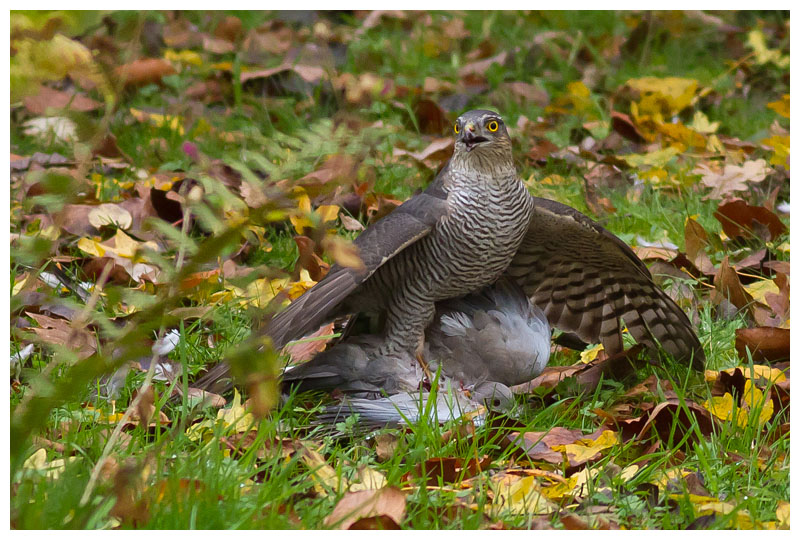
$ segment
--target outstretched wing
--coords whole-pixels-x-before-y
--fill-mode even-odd
[[[526,237],[505,274],[520,284],[533,303],[544,311],[551,325],[564,331],[576,333],[583,340],[592,343],[601,342],[609,355],[623,351],[621,318],[636,341],[652,347],[658,342],[670,354],[701,368],[705,359],[702,347],[687,316],[675,302],[654,283],[647,267],[625,243],[591,219],[570,207],[548,199],[534,198],[534,211]]]
[[[289,341],[314,331],[334,313],[336,307],[360,285],[397,254],[430,233],[434,226],[447,212],[446,192],[442,188],[441,175],[447,170],[446,166],[435,181],[423,192],[409,199],[384,218],[369,227],[354,241],[364,265],[363,269],[356,269],[334,265],[326,277],[296,300],[285,310],[272,318],[263,331],[272,338],[273,345],[280,349]]]

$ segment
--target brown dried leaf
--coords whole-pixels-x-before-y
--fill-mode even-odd
[[[749,361],[747,351],[749,350],[755,363],[768,363],[789,359],[790,343],[790,330],[786,329],[769,327],[736,329],[735,347],[740,358],[744,361]]]
[[[303,339],[301,343],[295,343],[286,346],[284,350],[290,356],[292,364],[297,364],[305,362],[309,360],[319,352],[323,350],[332,337],[334,326],[332,322],[322,326],[317,330]],[[330,336],[326,339],[316,339],[312,341],[306,341],[312,338],[317,338],[322,336]]]
[[[433,135],[441,135],[449,130],[451,123],[446,114],[437,103],[429,99],[421,99],[414,105],[414,112],[421,133]]]
[[[225,16],[218,24],[214,31],[214,36],[231,42],[234,42],[242,36],[243,28],[242,22],[238,17],[232,16]]]
[[[390,460],[394,455],[398,447],[399,441],[398,436],[392,433],[386,432],[388,433],[380,433],[374,437],[374,441],[376,456],[378,462],[384,462]]]
[[[574,375],[578,372],[587,368],[584,364],[568,366],[547,366],[540,375],[528,382],[511,387],[512,392],[519,394],[531,393],[534,389],[539,387],[548,388],[553,388],[560,382],[565,379]]]
[[[288,72],[294,72],[307,83],[315,84],[327,77],[325,69],[317,66],[304,65],[300,64],[290,64],[286,63],[273,68],[263,70],[249,71],[241,73],[239,81],[243,84],[249,80],[269,78],[281,73]]]
[[[713,430],[713,420],[708,410],[692,401],[683,401],[677,398],[670,398],[657,405],[644,415],[637,419],[624,421],[620,424],[624,440],[634,437],[640,440],[645,440],[654,431],[661,441],[676,444],[682,440],[688,435],[687,442],[696,443],[697,439],[695,426],[703,436],[709,436]]]
[[[151,427],[155,427],[157,423],[154,417],[157,411],[159,418],[158,424],[163,426],[170,424],[170,420],[166,414],[161,410],[156,411],[155,402],[155,393],[154,388],[151,384],[145,391],[136,407],[132,411],[125,425],[138,425],[145,424]]]
[[[735,270],[729,265],[727,256],[725,256],[715,276],[713,281],[715,289],[712,293],[711,298],[715,304],[719,304],[723,299],[727,299],[740,310],[745,309],[752,315],[752,297],[743,287]]]
[[[503,51],[495,56],[466,64],[459,69],[459,76],[463,78],[472,77],[482,77],[489,68],[492,65],[496,63],[503,64],[505,63],[508,56],[507,52]]]
[[[79,359],[84,359],[93,355],[96,351],[96,337],[86,329],[73,327],[70,321],[58,319],[35,313],[25,312],[25,314],[35,320],[40,327],[31,329],[43,342],[67,348],[76,354]]]
[[[161,58],[143,58],[118,67],[115,71],[118,78],[127,86],[142,86],[153,83],[159,83],[164,76],[175,74],[176,70],[169,61]]]
[[[362,231],[366,227],[356,219],[344,213],[340,213],[339,218],[345,230],[352,231]]]
[[[324,521],[325,526],[345,530],[349,529],[360,520],[367,518],[388,518],[390,522],[378,521],[380,525],[399,526],[405,516],[406,502],[405,494],[399,489],[395,487],[385,487],[379,490],[370,490],[347,493],[337,504],[330,515]],[[364,526],[363,521],[359,526]]]
[[[611,114],[613,130],[621,136],[638,144],[646,143],[646,138],[641,133],[630,117],[629,115],[612,110]]]
[[[522,105],[530,104],[534,104],[542,108],[548,106],[550,102],[550,96],[544,88],[521,81],[514,81],[512,82],[502,83],[499,87],[500,90],[506,90],[519,101]]]
[[[402,156],[406,155],[412,157],[418,161],[423,163],[430,168],[435,168],[440,163],[450,158],[454,149],[454,139],[448,137],[435,139],[421,152],[412,152],[401,149],[394,149],[393,156]]]
[[[427,459],[424,463],[417,464],[415,467],[413,477],[425,480],[428,486],[438,486],[441,482],[448,483],[454,483],[471,478],[490,467],[493,459],[488,456],[483,456],[480,460],[476,458],[472,458],[465,461],[461,458],[452,457],[436,458]]]
[[[573,430],[561,427],[553,427],[549,431],[543,432],[528,432],[520,433],[516,432],[506,436],[507,441],[523,450],[528,459],[536,461],[544,461],[555,464],[561,464],[564,460],[563,453],[552,450],[551,447],[561,445],[573,443],[580,438],[584,437],[582,431],[577,429]]]
[[[700,223],[691,218],[687,218],[685,225],[685,242],[686,256],[699,270],[705,274],[710,275],[715,273],[715,268],[713,264],[705,250],[708,245],[708,234]]]
[[[24,107],[30,112],[35,115],[44,115],[49,109],[54,110],[58,110],[65,109],[84,112],[95,110],[101,107],[102,103],[96,101],[80,93],[74,92],[73,93],[57,90],[44,86],[40,86],[38,93],[24,98],[23,103]]]
[[[772,241],[786,231],[786,227],[775,213],[762,206],[752,206],[739,198],[720,205],[714,215],[721,224],[726,235],[732,238],[743,236],[748,237],[754,236],[767,241]]]
[[[312,239],[305,236],[298,235],[293,237],[298,248],[299,256],[293,272],[293,278],[296,282],[300,277],[300,272],[303,268],[307,270],[311,279],[318,282],[326,275],[330,268],[315,252],[316,245]]]

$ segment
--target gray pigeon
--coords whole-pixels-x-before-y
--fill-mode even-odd
[[[349,394],[339,404],[328,406],[316,421],[324,423],[339,422],[352,413],[357,413],[359,426],[368,428],[417,422],[423,413],[442,422],[486,406],[496,410],[507,410],[515,403],[509,386],[530,380],[539,374],[547,364],[550,352],[550,328],[543,313],[531,304],[517,284],[502,280],[478,293],[438,304],[435,319],[428,329],[423,358],[431,370],[439,374],[439,391],[429,404],[430,394],[414,388],[423,377],[422,368],[409,357],[405,363],[380,354],[380,336],[370,335],[351,338],[316,356],[307,363],[288,368],[282,377],[284,389],[340,391]]]
[[[339,404],[327,406],[315,419],[316,424],[333,424],[344,421],[350,415],[357,415],[357,424],[359,428],[370,430],[386,427],[393,427],[417,424],[423,418],[428,418],[439,423],[445,423],[468,414],[478,426],[484,419],[487,408],[498,411],[508,411],[514,406],[514,396],[507,386],[499,383],[480,383],[470,392],[454,388],[449,383],[435,393],[425,392],[405,392],[375,399],[345,397]]]
[[[502,280],[478,293],[438,304],[435,319],[428,329],[423,358],[433,374],[440,369],[442,376],[464,388],[473,388],[482,383],[499,383],[508,387],[528,381],[537,376],[547,364],[550,352],[550,329],[544,314],[529,302],[518,285]],[[406,361],[397,362],[396,358],[380,354],[381,337],[374,335],[353,337],[317,355],[306,363],[288,368],[283,375],[283,387],[295,387],[299,390],[333,390],[370,397],[416,390],[423,377],[422,367],[407,353]]]

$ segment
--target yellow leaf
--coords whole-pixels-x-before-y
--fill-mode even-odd
[[[771,147],[773,150],[773,154],[770,158],[769,163],[775,165],[782,166],[789,171],[790,139],[790,135],[775,135],[771,137],[763,139],[760,142],[765,145]]]
[[[785,118],[790,118],[790,94],[784,94],[780,100],[768,103],[767,107],[773,110],[780,115]]]
[[[754,385],[751,379],[745,381],[743,400],[744,405],[750,410],[758,410],[758,424],[763,425],[771,418],[774,411],[774,405],[771,399],[767,401],[764,393]]]
[[[509,485],[505,483],[493,485],[494,499],[492,509],[498,513],[505,511],[515,515],[536,514],[549,513],[555,509],[555,505],[542,494],[536,477],[532,476],[527,476]]]
[[[639,168],[644,166],[662,168],[666,166],[669,161],[682,152],[674,147],[669,147],[644,154],[630,154],[619,156],[632,167]]]
[[[701,134],[693,130],[678,122],[679,123],[668,123],[658,124],[656,129],[660,132],[666,135],[678,143],[677,149],[681,152],[685,151],[685,148],[681,148],[680,145],[690,148],[704,149],[706,145],[706,140]]]
[[[675,115],[685,108],[690,105],[698,88],[698,81],[694,79],[671,77],[660,78],[656,77],[646,77],[637,79],[629,79],[625,85],[641,93],[642,97],[638,107],[640,114],[645,115],[660,116],[664,114],[671,116]]]
[[[313,228],[313,224],[309,218],[305,216],[299,215],[293,215],[289,217],[289,218],[296,232],[301,235],[303,234],[306,228]]]
[[[614,446],[618,441],[618,437],[616,433],[606,429],[596,440],[590,439],[579,439],[576,443],[561,445],[557,445],[550,447],[555,451],[561,451],[566,453],[571,462],[582,463],[591,459],[605,449]]]
[[[781,68],[785,68],[789,66],[790,60],[789,56],[782,55],[778,49],[769,49],[766,44],[766,39],[762,31],[757,28],[748,33],[746,45],[754,50],[756,63],[762,65],[770,62]]]
[[[77,247],[86,253],[98,257],[104,257],[106,252],[106,248],[96,241],[88,238],[80,238],[77,244]]]
[[[133,259],[139,247],[139,243],[135,240],[126,234],[121,229],[117,229],[114,239],[115,241],[115,247],[114,251],[121,257]]]
[[[632,464],[623,469],[618,476],[623,480],[627,482],[631,480],[638,472],[640,469],[640,465]]]
[[[104,226],[112,225],[122,229],[128,229],[132,224],[132,217],[130,213],[120,205],[106,203],[98,206],[89,211],[88,218],[90,224],[98,229]]]
[[[726,392],[723,396],[714,396],[703,404],[703,407],[707,409],[713,415],[722,420],[727,421],[731,419],[733,414],[734,400],[731,394]]]
[[[181,135],[185,135],[185,130],[183,126],[183,121],[180,117],[172,115],[165,115],[154,113],[150,113],[133,108],[129,108],[131,115],[138,121],[144,123],[148,123],[156,127],[167,127]]]
[[[233,63],[231,62],[219,62],[217,63],[212,64],[209,66],[212,70],[213,69],[224,71],[229,71],[229,72],[233,71]]]
[[[556,174],[552,174],[545,177],[541,180],[540,184],[551,185],[563,185],[567,184],[571,182],[571,180],[564,177]],[[531,177],[528,182],[535,182],[535,177]]]
[[[744,377],[748,379],[765,379],[775,383],[784,382],[786,379],[785,373],[777,368],[773,368],[767,365],[760,365],[756,364],[751,366],[741,366],[738,368],[733,368],[724,370],[728,374],[733,375],[737,369],[740,369],[743,373]]]
[[[699,515],[705,515],[713,513],[723,514],[729,514],[735,509],[735,505],[731,503],[719,501],[720,500],[710,497],[705,497],[712,500],[701,503],[697,506],[696,510]],[[683,494],[675,494],[681,496]]]
[[[300,196],[297,201],[298,203],[298,208],[302,213],[310,214],[312,210],[310,199],[307,194],[303,193]]]
[[[175,51],[171,49],[167,49],[164,53],[164,57],[166,60],[198,66],[202,66],[202,57],[196,52],[188,50]]]
[[[710,122],[707,116],[702,111],[696,111],[691,123],[689,125],[690,128],[697,132],[707,134],[715,133],[720,125],[720,122]]]
[[[339,211],[339,207],[335,205],[322,205],[317,208],[316,212],[320,217],[321,223],[326,223],[331,221],[335,221],[338,217]]]
[[[591,480],[595,478],[601,470],[597,468],[591,469],[587,467],[574,474],[569,478],[575,478],[575,482],[569,494],[573,497],[585,497],[589,495],[587,486]]]
[[[340,265],[360,270],[364,268],[364,264],[360,256],[358,248],[350,242],[336,235],[327,235],[323,240],[322,245],[328,254]]]
[[[46,462],[46,456],[47,454],[45,448],[40,448],[33,454],[27,458],[23,464],[23,468],[30,469],[39,469],[43,468]]]
[[[348,491],[352,492],[370,490],[377,490],[387,485],[387,481],[384,474],[366,465],[364,465],[358,468],[357,474],[359,481],[350,485]]]
[[[587,364],[592,361],[595,360],[600,351],[604,350],[603,344],[597,344],[589,347],[580,354],[580,361],[585,364]]]
[[[34,470],[43,473],[50,480],[56,480],[65,469],[67,464],[82,459],[76,456],[55,459],[49,462],[46,461],[46,449],[40,448],[23,463],[23,470]]]
[[[224,427],[231,427],[236,433],[242,433],[257,429],[253,415],[247,411],[241,403],[241,396],[235,388],[235,392],[234,397],[229,408],[222,409],[218,411],[217,420],[222,420]]]
[[[546,109],[547,112],[564,114],[571,113],[576,114],[589,112],[593,110],[593,104],[590,97],[591,93],[588,87],[581,81],[574,81],[567,84],[566,93],[560,96],[550,105]]]
[[[329,491],[333,491],[337,493],[348,488],[348,483],[346,479],[340,476],[334,468],[327,463],[320,453],[307,447],[302,452],[302,460],[309,469],[314,480],[314,490],[323,495]]]
[[[578,478],[575,473],[563,482],[557,482],[552,485],[545,487],[541,487],[539,491],[549,500],[559,500],[572,493],[577,484]]]
[[[767,293],[779,294],[780,292],[778,287],[773,280],[759,280],[747,285],[743,285],[745,289],[756,301],[767,304],[765,297]]]
[[[790,503],[787,501],[780,501],[776,511],[776,515],[779,527],[781,528],[790,529]]]

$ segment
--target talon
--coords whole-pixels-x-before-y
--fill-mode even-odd
[[[420,366],[429,382],[434,381],[432,376],[429,368],[420,351],[416,351],[415,357]]]

